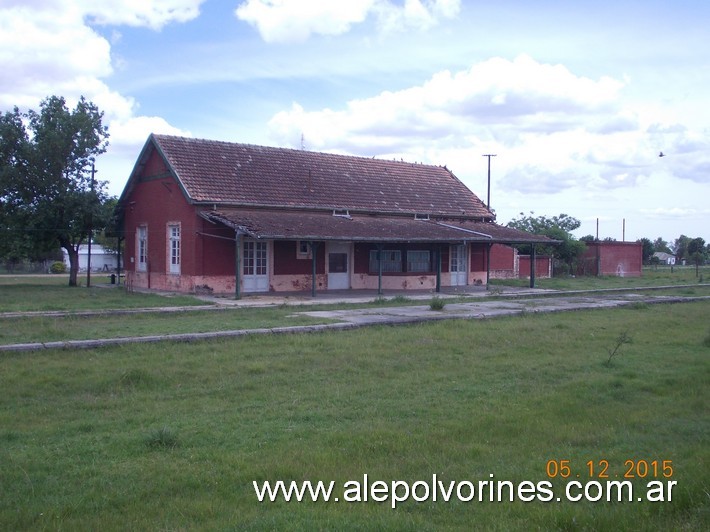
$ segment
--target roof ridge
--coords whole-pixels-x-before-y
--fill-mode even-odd
[[[147,146],[152,144],[163,159],[162,163],[175,177],[191,202],[299,206],[330,206],[377,211],[460,215],[494,219],[494,215],[476,195],[446,166],[296,149],[172,135],[151,134]]]
[[[151,135],[158,140],[163,139],[176,139],[189,142],[235,146],[299,153],[300,154],[313,154],[323,156],[341,157],[351,159],[358,159],[366,161],[378,161],[388,163],[393,163],[412,166],[422,166],[443,169],[454,175],[452,171],[448,168],[446,164],[442,165],[438,164],[383,158],[379,158],[375,155],[371,156],[349,154],[300,149],[280,146],[272,146],[240,142],[227,141],[197,137],[187,137],[183,135],[157,134],[153,132]]]

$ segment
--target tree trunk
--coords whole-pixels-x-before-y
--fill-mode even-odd
[[[67,251],[70,265],[69,274],[69,286],[77,286],[77,282],[79,266],[78,249],[78,245],[75,249],[74,246],[69,243],[62,246]]]

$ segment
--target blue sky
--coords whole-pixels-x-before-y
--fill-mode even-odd
[[[564,212],[583,221],[577,235],[595,234],[599,218],[599,236],[621,239],[624,218],[627,241],[643,237],[672,240],[682,234],[710,239],[710,30],[710,5],[696,0],[541,1],[375,0],[161,0],[97,2],[93,0],[0,0],[0,110],[37,108],[41,99],[52,94],[65,96],[72,105],[81,94],[101,107],[111,134],[109,152],[99,158],[98,169],[112,194],[119,194],[148,135],[153,132],[446,165],[483,200],[486,196],[487,153],[497,154],[491,163],[491,205],[503,225],[521,213],[553,216]]]

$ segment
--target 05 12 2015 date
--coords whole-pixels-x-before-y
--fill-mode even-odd
[[[584,475],[589,478],[596,478],[600,479],[613,478],[638,479],[653,478],[672,478],[674,473],[672,460],[627,459],[617,466],[611,466],[607,459],[589,460],[583,465],[575,463],[567,459],[549,459],[546,464],[546,473],[549,478],[579,478]]]

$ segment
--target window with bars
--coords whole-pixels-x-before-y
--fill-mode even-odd
[[[402,272],[402,266],[401,251],[397,250],[382,250],[380,253],[382,264],[382,273]],[[371,273],[379,273],[377,250],[371,250],[369,258],[369,269]]]
[[[431,267],[430,254],[429,250],[421,250],[411,251],[407,251],[407,272],[428,272],[432,271]]]

